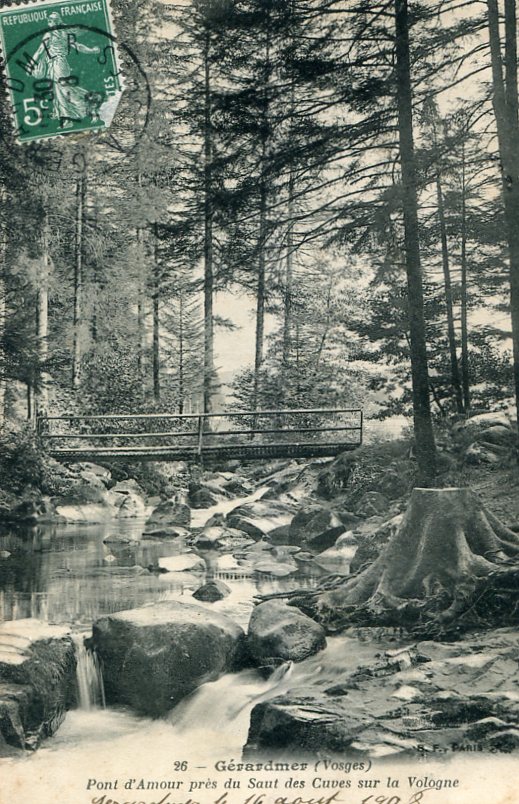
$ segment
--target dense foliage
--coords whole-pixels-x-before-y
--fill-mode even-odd
[[[512,42],[509,4],[503,30],[495,26],[497,3],[367,3],[356,0],[189,0],[185,4],[134,0],[114,4],[129,85],[109,133],[91,140],[50,142],[19,155],[7,126],[7,100],[3,96],[0,189],[0,419],[17,421],[45,410],[110,412],[211,410],[216,405],[253,408],[365,403],[370,413],[385,416],[421,409],[421,416],[459,414],[512,396],[509,265],[514,286],[512,181],[519,157],[511,145],[503,155],[503,127],[514,129],[513,87],[516,75],[505,48]],[[249,343],[249,366],[220,354],[220,340],[233,329],[236,302],[251,308],[251,324],[235,334]],[[419,349],[415,324],[417,311],[424,311],[426,353]],[[216,302],[227,299],[230,315],[217,315]],[[415,385],[421,370],[429,400]],[[222,369],[230,387],[220,388]],[[509,107],[498,107],[503,90]]]

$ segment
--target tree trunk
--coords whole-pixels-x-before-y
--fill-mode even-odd
[[[325,348],[330,329],[331,321],[331,311],[332,289],[332,281],[331,279],[328,289],[326,301],[326,316],[323,323],[323,327],[316,354],[313,375],[317,377],[321,359]]]
[[[258,241],[259,252],[258,259],[258,274],[256,294],[256,316],[255,349],[254,380],[252,408],[255,412],[258,408],[258,403],[260,387],[260,375],[263,361],[264,339],[265,295],[265,247],[264,243],[265,239],[266,217],[266,189],[264,181],[262,180],[260,191],[260,225]]]
[[[7,309],[6,302],[6,269],[7,247],[7,235],[3,226],[0,232],[0,435],[5,428],[6,408],[6,400],[7,380],[4,373],[5,372],[3,347]]]
[[[92,282],[91,286],[92,292],[92,303],[91,326],[90,325],[91,336],[93,344],[97,344],[99,335],[98,322],[98,270],[96,265],[94,265],[92,271]]]
[[[258,253],[258,275],[256,293],[256,321],[255,344],[254,382],[253,391],[252,408],[255,412],[258,408],[261,372],[263,361],[264,343],[266,269],[267,221],[267,204],[268,198],[266,161],[269,136],[269,99],[271,34],[270,27],[270,7],[268,2],[266,10],[265,62],[262,97],[261,140],[260,167],[259,210],[259,224],[257,245]]]
[[[210,33],[207,28],[206,33],[204,55],[204,68],[205,72],[204,81],[204,373],[203,396],[203,409],[205,413],[211,412],[214,377],[214,323],[213,312],[214,290],[213,243],[214,204],[212,195],[213,187],[212,173],[213,169],[212,99],[211,94],[210,43]]]
[[[82,303],[83,281],[83,244],[84,216],[86,192],[86,178],[81,177],[76,183],[76,221],[75,244],[74,279],[73,324],[73,352],[72,375],[72,384],[75,389],[79,388],[81,376],[81,369]]]
[[[297,377],[296,394],[298,400],[301,389],[301,345],[301,329],[299,317],[298,315],[296,318],[296,330],[295,334],[296,338],[296,375]]]
[[[161,394],[160,358],[160,269],[158,255],[158,226],[156,222],[153,226],[153,252],[154,256],[153,273],[153,343],[152,358],[153,390],[154,400],[159,403]]]
[[[179,403],[178,408],[179,414],[184,414],[184,347],[184,302],[183,291],[180,289],[179,298],[179,327],[178,331],[179,351]]]
[[[146,264],[145,256],[144,229],[139,225],[136,229],[136,237],[138,257],[138,272],[137,281],[138,285],[137,292],[138,296],[137,301],[137,367],[140,385],[144,396],[146,384],[145,377],[146,368],[145,364],[146,342],[146,272],[145,268]],[[137,178],[137,183],[140,191],[142,184],[142,176],[139,171]]]
[[[289,170],[288,193],[288,210],[287,248],[284,301],[283,341],[282,362],[283,368],[285,371],[289,364],[291,347],[292,301],[293,267],[294,249],[294,219],[295,165],[291,161]],[[289,110],[290,128],[292,132],[295,107],[295,80],[292,76],[290,90],[290,105]],[[295,2],[291,3],[291,13],[295,14]]]
[[[50,242],[48,215],[45,209],[42,231],[42,251],[38,281],[37,322],[37,330],[39,375],[37,379],[36,390],[37,390],[35,402],[36,406],[36,414],[40,415],[48,412],[48,391],[49,379],[46,367],[48,360],[48,290],[50,267],[49,240]],[[43,202],[47,205],[47,199]]]
[[[428,616],[446,623],[469,609],[477,581],[501,569],[505,572],[509,558],[519,555],[519,536],[507,528],[485,508],[475,493],[466,488],[426,489],[414,488],[406,514],[393,520],[393,532],[376,560],[364,570],[347,580],[336,589],[323,595],[318,605],[320,612],[349,608],[353,620],[358,616],[380,616],[388,623],[412,624],[417,617]]]
[[[293,235],[294,196],[295,184],[294,168],[291,165],[288,189],[288,219],[287,242],[286,268],[285,279],[283,333],[282,360],[283,368],[286,369],[290,362],[291,342],[292,313],[293,257],[294,240]]]
[[[444,206],[441,174],[438,168],[436,175],[436,185],[442,256],[442,264],[444,279],[444,289],[447,317],[447,324],[452,386],[456,403],[456,409],[459,414],[463,413],[463,401],[460,374],[458,362],[454,321],[452,289],[451,281],[447,235]]]
[[[137,333],[138,343],[137,347],[138,351],[137,360],[137,364],[138,374],[143,395],[145,394],[146,382],[145,383],[146,371],[146,362],[145,358],[146,352],[146,284],[143,277],[139,277],[138,281],[137,322]]]
[[[27,418],[29,421],[34,420],[35,416],[34,403],[33,387],[31,382],[26,382],[26,404]]]
[[[288,218],[286,266],[285,277],[283,331],[282,358],[282,394],[284,399],[288,390],[288,383],[289,369],[292,347],[293,288],[294,236],[295,189],[296,179],[295,162],[291,159],[289,167],[288,194],[287,212]],[[290,81],[289,120],[289,136],[291,140],[294,130],[294,124],[296,100],[295,94],[296,88],[295,76],[293,74]],[[297,0],[291,0],[290,7],[290,13],[294,21],[297,11]],[[290,40],[292,48],[297,48],[297,37],[292,29]]]
[[[436,405],[441,416],[444,418],[446,417],[446,412],[442,404],[435,386],[431,380],[429,386],[433,401]]]
[[[395,0],[397,96],[399,136],[403,192],[403,207],[408,295],[408,313],[409,317],[413,410],[416,450],[421,482],[428,486],[436,476],[436,452],[430,408],[428,367],[425,332],[422,277],[418,228],[418,211],[415,168],[409,45],[407,0]]]
[[[467,265],[467,219],[466,196],[466,170],[465,147],[463,142],[462,149],[462,204],[461,213],[462,217],[461,226],[461,364],[463,399],[463,403],[465,414],[469,413],[471,404],[470,397],[470,377],[468,343],[468,288]]]
[[[515,0],[505,0],[505,48],[506,84],[503,76],[501,46],[499,24],[499,12],[497,0],[487,0],[493,86],[493,104],[496,121],[502,170],[502,183],[509,255],[511,312],[514,371],[514,383],[517,412],[517,419],[519,424],[519,139],[517,57],[517,25]]]

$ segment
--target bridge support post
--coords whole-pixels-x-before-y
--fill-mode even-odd
[[[34,420],[34,427],[36,434],[40,439],[49,433],[49,424],[48,417],[46,411],[42,411],[37,413]]]

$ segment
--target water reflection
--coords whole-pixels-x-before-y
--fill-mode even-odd
[[[125,520],[93,525],[47,525],[12,529],[0,536],[0,608],[0,621],[33,617],[53,623],[65,623],[79,627],[88,627],[99,616],[161,600],[183,598],[189,601],[193,591],[209,578],[220,578],[231,588],[231,596],[211,606],[232,615],[244,626],[247,622],[254,596],[302,586],[316,586],[316,575],[302,573],[282,579],[253,574],[251,568],[233,559],[231,555],[213,551],[200,552],[206,562],[206,573],[170,573],[158,575],[137,569],[156,566],[160,557],[176,555],[190,549],[182,538],[171,541],[140,541],[129,544],[116,543],[104,544],[106,536],[123,536],[135,540],[139,539],[144,529],[144,520]]]

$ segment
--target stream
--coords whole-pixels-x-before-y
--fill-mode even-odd
[[[99,687],[95,684],[96,668],[87,669],[80,660],[78,674],[87,673],[89,694],[80,708],[69,712],[58,732],[35,752],[22,759],[3,759],[2,790],[6,801],[29,801],[44,804],[57,800],[123,804],[158,804],[169,791],[168,804],[191,802],[214,802],[218,796],[211,795],[211,784],[218,784],[219,790],[231,774],[226,767],[240,761],[247,736],[251,711],[255,704],[284,692],[293,684],[311,680],[315,683],[326,666],[326,684],[334,675],[339,679],[348,667],[356,667],[365,650],[365,657],[373,657],[373,646],[342,637],[331,639],[324,651],[297,665],[288,663],[277,669],[268,680],[264,680],[253,669],[225,675],[216,681],[202,685],[173,709],[165,719],[156,720],[140,717],[122,708],[102,708]],[[160,791],[129,794],[121,790],[122,780],[131,778],[144,785],[160,780]],[[120,787],[113,788],[117,777]],[[3,772],[11,766],[12,773]]]
[[[175,572],[130,576],[111,574],[110,567],[150,566],[163,557],[177,555],[191,549],[181,537],[171,541],[145,540],[129,544],[104,544],[104,538],[118,534],[137,540],[143,532],[145,519],[111,520],[103,524],[49,525],[16,529],[0,537],[0,549],[12,553],[11,561],[0,563],[0,620],[34,618],[71,627],[76,645],[78,709],[70,710],[56,734],[25,759],[3,760],[7,762],[30,762],[52,778],[54,766],[81,764],[95,756],[99,765],[99,747],[109,742],[112,762],[115,751],[122,756],[160,743],[170,745],[171,755],[178,755],[189,734],[190,762],[197,753],[201,762],[215,741],[221,754],[239,757],[246,741],[250,712],[257,701],[282,692],[292,678],[316,673],[324,658],[324,653],[296,667],[284,665],[266,681],[253,669],[225,675],[217,681],[205,684],[177,706],[166,720],[154,721],[139,717],[123,708],[105,708],[102,678],[96,657],[84,648],[84,637],[90,635],[93,621],[103,615],[164,600],[179,600],[209,607],[227,615],[246,629],[252,608],[254,595],[317,585],[319,575],[303,571],[287,578],[278,578],[245,571],[230,554],[219,551],[198,551],[206,563],[206,573]],[[192,593],[209,578],[220,578],[230,587],[232,593],[217,603],[203,603],[192,599]],[[192,512],[192,527],[199,528],[216,512],[224,513],[246,502],[258,499],[263,492],[261,488],[249,497],[225,501],[217,506]]]
[[[34,618],[71,627],[76,647],[77,708],[70,710],[54,736],[44,741],[36,752],[0,760],[1,801],[41,803],[78,801],[93,804],[202,804],[249,802],[268,804],[278,799],[261,796],[261,785],[276,785],[276,773],[248,774],[230,800],[220,795],[239,778],[233,772],[247,741],[251,713],[255,705],[294,688],[303,689],[308,681],[313,690],[324,690],[361,665],[373,665],[394,642],[360,630],[328,638],[326,649],[298,664],[284,663],[267,680],[252,668],[224,675],[217,680],[203,684],[161,719],[154,720],[137,715],[124,707],[105,707],[102,675],[96,657],[84,647],[84,637],[90,634],[93,621],[102,615],[164,600],[194,601],[191,594],[209,578],[221,578],[232,592],[218,603],[196,603],[228,615],[246,630],[255,595],[301,587],[313,588],[320,578],[317,567],[282,579],[246,571],[228,552],[201,551],[207,571],[196,574],[181,572],[135,575],[111,574],[108,568],[156,565],[159,558],[177,555],[191,548],[182,539],[105,545],[103,539],[118,533],[139,540],[144,528],[144,519],[114,520],[101,525],[52,525],[14,530],[0,537],[0,550],[13,554],[9,562],[0,562],[0,621]],[[448,756],[480,792],[490,763],[500,762],[504,779],[510,770],[505,757]],[[426,761],[394,765],[392,773],[445,773],[450,764],[440,766],[441,754]],[[213,513],[231,510],[252,497],[229,501],[210,509],[193,511],[193,527],[201,527]],[[285,801],[317,804],[324,791],[307,789],[314,783],[307,779],[306,797],[300,798],[295,790]],[[323,716],[313,710],[311,702],[302,715],[308,719]],[[329,772],[334,783],[349,779],[346,774]],[[260,785],[260,796],[249,798],[254,780]],[[288,762],[301,759],[288,753],[281,758]],[[459,801],[455,790],[453,798],[441,798],[447,804]],[[409,798],[392,797],[391,801],[406,804]],[[289,785],[289,774],[283,774],[280,784]],[[347,797],[355,804],[362,799]],[[261,489],[252,498],[261,497]]]
[[[230,553],[209,550],[199,551],[206,563],[207,573],[172,572],[163,574],[117,575],[111,573],[111,567],[155,566],[160,558],[178,555],[191,549],[182,537],[171,540],[141,540],[146,518],[129,519],[116,519],[100,524],[39,525],[35,527],[17,528],[0,537],[0,550],[12,553],[9,563],[0,562],[0,622],[31,617],[55,624],[67,624],[75,631],[90,630],[94,620],[103,615],[168,599],[192,602],[191,594],[209,578],[220,578],[230,587],[231,593],[226,599],[210,605],[217,611],[227,614],[243,627],[247,626],[254,595],[288,590],[302,586],[315,587],[319,575],[302,573],[282,579],[261,575],[251,576],[240,567]],[[216,513],[227,513],[234,508],[257,499],[264,493],[264,488],[247,497],[227,500],[212,508],[192,510],[192,528],[200,528]],[[134,544],[104,544],[104,539],[115,534],[136,540]]]

